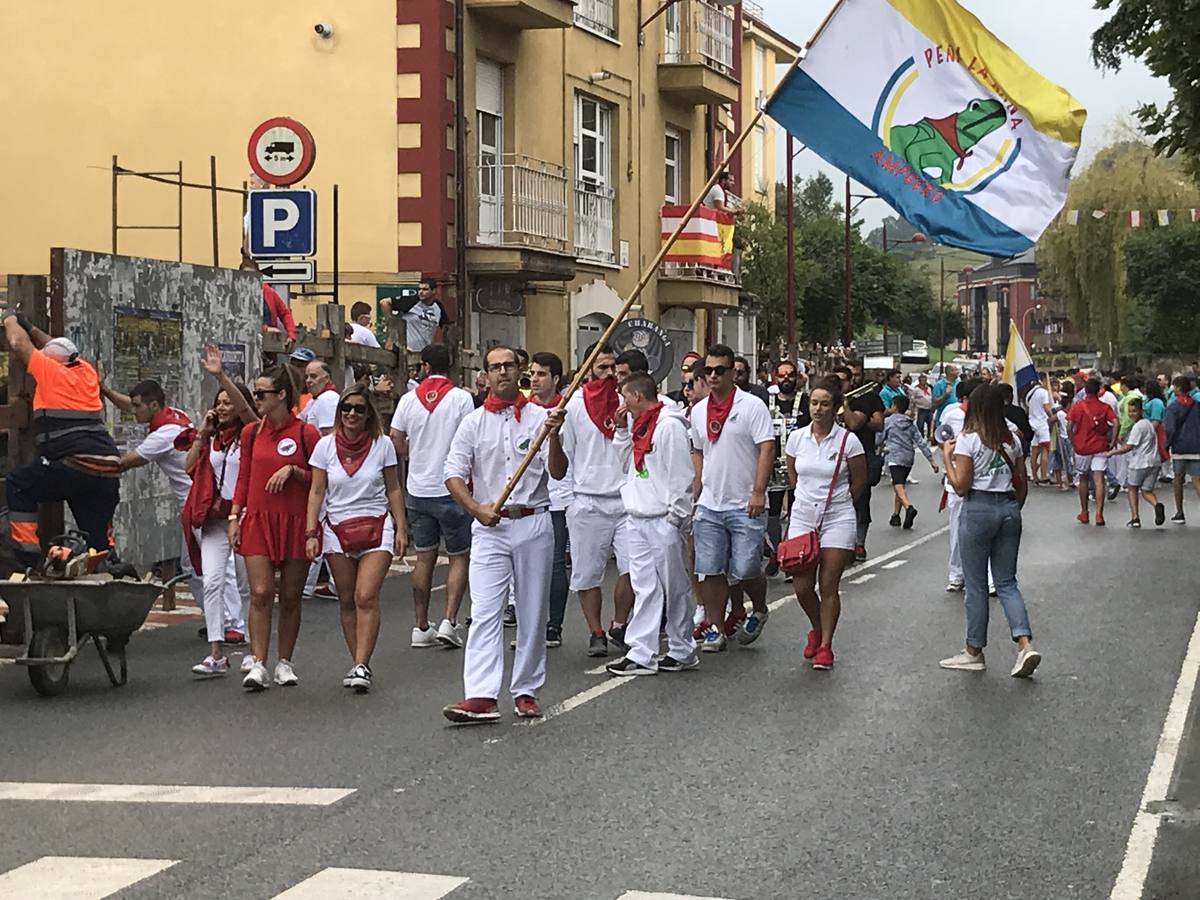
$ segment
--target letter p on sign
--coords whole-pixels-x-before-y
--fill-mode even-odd
[[[248,233],[250,254],[254,257],[309,257],[315,253],[315,196],[313,191],[305,189],[255,190],[248,194]]]
[[[300,221],[300,211],[297,205],[293,200],[284,198],[276,199],[272,198],[263,201],[263,246],[269,250],[274,250],[278,244],[278,237],[281,232],[287,235]]]

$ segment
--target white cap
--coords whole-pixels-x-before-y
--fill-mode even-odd
[[[80,354],[75,344],[65,337],[59,337],[48,341],[43,350],[46,354],[63,363],[69,363]]]

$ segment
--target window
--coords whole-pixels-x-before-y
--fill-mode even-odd
[[[765,80],[766,58],[765,48],[760,45],[755,45],[753,56],[752,88],[754,93],[753,101],[756,110],[763,101],[765,90],[764,91]]]
[[[681,194],[681,139],[678,131],[668,128],[665,137],[665,182],[664,199],[667,204],[679,204]]]
[[[767,189],[766,179],[764,174],[765,168],[764,160],[766,143],[765,139],[766,131],[765,126],[761,125],[756,126],[753,136],[753,145],[752,154],[754,190],[759,193],[765,193]]]
[[[503,229],[503,69],[496,63],[479,58],[476,69],[477,145],[478,187],[478,230],[480,243],[494,243],[501,240]]]
[[[664,53],[663,62],[674,63],[682,61],[681,50],[681,35],[680,8],[678,2],[667,8],[663,15],[664,27]]]
[[[576,159],[577,178],[581,182],[595,186],[607,186],[610,172],[609,148],[611,133],[611,109],[607,104],[586,95],[579,95],[577,108]]]
[[[575,10],[575,22],[582,27],[608,37],[616,38],[616,26],[614,0],[577,0]]]
[[[616,259],[614,252],[614,209],[615,193],[610,184],[612,107],[592,97],[581,94],[577,96],[575,132],[575,245],[577,257],[613,264]]]

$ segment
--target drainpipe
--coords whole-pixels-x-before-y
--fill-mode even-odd
[[[471,346],[470,309],[466,262],[467,222],[466,160],[467,156],[466,139],[465,81],[466,73],[465,50],[465,0],[455,0],[455,57],[456,61],[455,92],[455,177],[456,185],[455,208],[455,239],[456,321],[458,328],[458,348],[451,347],[452,355],[461,356],[457,351]],[[464,363],[460,356],[459,363]]]

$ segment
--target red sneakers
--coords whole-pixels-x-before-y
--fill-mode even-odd
[[[1095,526],[1105,526],[1106,524],[1103,515],[1098,513],[1095,520]]]
[[[821,642],[821,634],[815,630],[810,630],[808,634],[807,641],[803,653],[805,659],[813,659],[819,649]]]
[[[244,645],[246,641],[244,634],[236,629],[226,629],[224,633],[224,638],[223,643],[230,645],[239,646]]]
[[[445,706],[442,713],[450,721],[457,724],[475,724],[498,720],[500,715],[496,701],[489,698],[468,698],[461,702]]]
[[[831,670],[834,666],[834,655],[830,647],[819,647],[814,656],[812,666],[814,670]]]
[[[535,698],[529,695],[518,695],[514,700],[514,711],[517,717],[529,719],[542,717],[543,713]]]
[[[703,620],[694,629],[693,638],[697,643],[702,642],[704,637],[704,633],[709,627],[707,620]]]
[[[744,608],[740,612],[740,616],[738,610],[731,610],[723,623],[722,630],[726,637],[733,637],[738,631],[740,624],[746,619],[746,614]]]
[[[1083,524],[1088,524],[1090,520],[1090,514],[1086,511],[1081,511],[1076,517],[1077,521]]]

